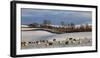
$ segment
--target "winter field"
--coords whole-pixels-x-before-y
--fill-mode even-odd
[[[21,42],[24,42],[24,46],[22,43],[21,48],[23,49],[27,49],[42,48],[50,48],[65,47],[70,47],[85,46],[92,46],[92,32],[81,32],[67,33],[59,34],[51,33],[47,31],[39,30],[35,31],[22,31],[22,36],[21,34],[22,37]],[[57,40],[52,40],[55,39]]]

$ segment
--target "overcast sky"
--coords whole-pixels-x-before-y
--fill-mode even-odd
[[[67,10],[55,10],[41,9],[36,9],[22,8],[21,11],[21,23],[24,24],[38,23],[41,24],[43,23],[43,20],[50,20],[51,21],[53,25],[59,25],[61,21],[64,21],[65,24],[73,23],[76,24],[91,24],[92,22],[92,12],[90,11],[81,11]]]

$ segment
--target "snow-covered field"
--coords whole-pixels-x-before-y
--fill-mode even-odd
[[[37,30],[39,31],[22,31],[22,41],[27,41],[40,40],[47,40],[45,39],[50,40],[54,39],[59,40],[63,40],[67,38],[73,37],[74,38],[82,38],[86,37],[91,39],[92,37],[92,32],[79,32],[71,33],[57,34],[52,33],[45,31]]]
[[[22,42],[28,42],[35,41],[44,40],[53,41],[53,39],[56,39],[56,41],[60,41],[65,40],[69,38],[78,39],[82,39],[87,38],[91,40],[92,40],[92,32],[79,32],[71,33],[57,34],[51,33],[46,31],[40,30],[36,30],[38,31],[22,31]],[[87,44],[84,45],[89,46],[93,43],[91,42]],[[30,46],[27,48],[36,48],[31,46]],[[87,41],[86,39],[85,41]],[[72,46],[74,46],[73,44]],[[83,46],[82,44],[81,46]],[[67,46],[68,46],[68,45],[67,44]],[[70,44],[70,46],[71,46],[71,45]],[[79,45],[78,44],[78,46],[79,46]],[[58,47],[58,46],[57,45],[57,47]]]

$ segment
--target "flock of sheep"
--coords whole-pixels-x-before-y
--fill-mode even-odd
[[[58,47],[56,46],[60,47],[59,46],[65,47],[71,45],[69,46],[73,45],[72,46],[82,45],[90,43],[92,43],[92,40],[88,38],[75,38],[77,39],[73,38],[68,38],[64,40],[59,40],[59,41],[55,39],[49,40],[45,40],[31,41],[27,42],[25,41],[21,42],[21,47],[24,48],[40,48],[53,47]]]

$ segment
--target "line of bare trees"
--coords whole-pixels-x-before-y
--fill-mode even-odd
[[[86,26],[82,25],[78,26],[80,27],[75,27],[75,24],[74,23],[66,24],[65,25],[64,21],[62,21],[60,22],[60,26],[59,27],[53,26],[52,27],[52,22],[49,20],[43,20],[43,23],[42,24],[34,23],[28,25],[31,29],[31,27],[34,28],[42,28],[51,29],[55,31],[62,32],[83,32],[92,31],[92,26],[87,24],[84,25]]]

